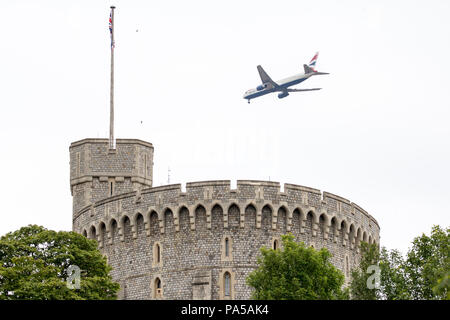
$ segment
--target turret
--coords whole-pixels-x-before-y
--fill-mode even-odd
[[[151,143],[135,139],[116,139],[116,149],[109,149],[109,139],[84,139],[70,144],[70,183],[71,193],[73,197],[73,214],[75,215],[79,210],[100,200],[120,194],[137,190],[146,187],[152,187],[153,159],[153,146]]]

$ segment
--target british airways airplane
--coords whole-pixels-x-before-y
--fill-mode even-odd
[[[318,55],[318,51],[312,59],[308,65],[304,64],[304,73],[297,74],[293,76],[280,80],[276,82],[272,80],[260,65],[257,66],[258,71],[262,82],[256,89],[250,89],[245,92],[243,98],[248,100],[249,104],[251,99],[270,93],[275,92],[280,92],[277,97],[281,99],[288,96],[290,92],[295,92],[310,91],[319,90],[322,88],[300,89],[295,89],[287,88],[300,83],[312,76],[317,75],[325,75],[330,73],[319,72],[315,70],[315,66],[317,61]]]

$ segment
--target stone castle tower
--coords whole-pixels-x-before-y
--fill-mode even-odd
[[[295,236],[296,241],[302,241],[316,248],[326,247],[333,254],[332,263],[342,271],[348,280],[350,270],[360,259],[359,242],[379,243],[379,226],[376,220],[362,208],[342,197],[312,188],[286,183],[282,192],[278,182],[243,180],[238,180],[236,189],[232,189],[229,181],[188,182],[183,192],[180,184],[152,187],[153,147],[151,143],[134,139],[117,139],[115,149],[110,149],[108,139],[84,139],[70,144],[70,186],[73,199],[73,230],[97,241],[100,249],[112,267],[112,277],[121,284],[120,299],[250,299],[251,291],[245,281],[248,274],[255,269],[260,246],[277,248],[281,246],[280,236],[289,232]]]
[[[73,198],[73,211],[76,212],[81,208],[94,203],[100,200],[116,195],[139,190],[145,187],[152,187],[153,152],[153,148],[152,144],[144,141],[133,139],[118,139],[116,142],[116,149],[110,149],[108,143],[108,139],[85,139],[71,144],[70,149],[70,185]]]

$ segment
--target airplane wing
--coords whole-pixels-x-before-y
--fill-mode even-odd
[[[322,88],[318,88],[304,89],[290,89],[288,88],[284,91],[291,92],[295,92],[310,91],[320,90]]]
[[[274,82],[268,75],[261,66],[262,65],[258,65],[257,67],[261,80],[263,84],[267,83],[271,84],[273,88],[277,88],[280,86]]]

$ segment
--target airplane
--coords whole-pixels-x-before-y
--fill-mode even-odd
[[[248,100],[249,104],[251,99],[270,93],[275,92],[279,92],[278,97],[279,99],[287,97],[289,94],[289,92],[295,92],[312,91],[319,90],[322,88],[300,89],[287,88],[300,83],[306,80],[310,77],[316,75],[326,75],[330,73],[321,72],[315,71],[315,66],[317,61],[318,55],[318,51],[311,60],[308,65],[304,64],[304,73],[300,73],[290,77],[280,80],[276,82],[272,80],[260,65],[256,66],[258,71],[262,82],[263,83],[255,88],[257,89],[250,89],[245,92],[243,98]]]

